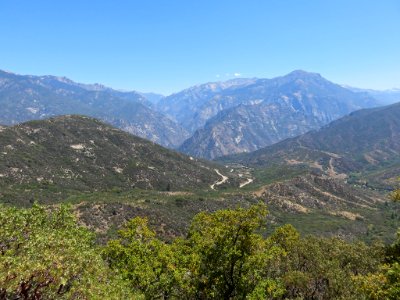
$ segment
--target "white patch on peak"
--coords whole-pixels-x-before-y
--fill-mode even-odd
[[[123,169],[118,167],[113,167],[114,171],[121,174],[123,171]]]
[[[39,109],[38,108],[28,107],[25,109],[27,110],[33,114],[35,114],[39,112]]]
[[[82,150],[86,147],[85,146],[84,144],[73,144],[75,145],[70,145],[71,148],[75,150]]]

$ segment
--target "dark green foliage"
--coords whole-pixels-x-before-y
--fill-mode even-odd
[[[283,293],[281,285],[273,279],[264,280],[263,274],[266,274],[265,265],[274,259],[280,250],[275,247],[266,249],[264,239],[258,232],[265,222],[266,210],[265,205],[256,205],[248,209],[226,210],[218,211],[212,214],[206,213],[199,213],[192,222],[188,237],[184,239],[177,239],[171,244],[166,244],[155,238],[154,232],[148,229],[146,219],[136,218],[126,224],[120,232],[117,240],[110,241],[104,251],[104,255],[112,268],[118,270],[125,279],[131,284],[132,288],[140,291],[149,299],[243,299],[256,291],[261,295],[278,295]],[[268,291],[261,290],[268,285]]]
[[[290,245],[286,246],[287,254],[282,260],[282,264],[280,270],[286,289],[285,296],[290,299],[359,299],[355,284],[351,280],[353,276],[360,274],[366,274],[377,269],[379,264],[379,260],[382,256],[382,247],[378,246],[373,247],[369,247],[362,243],[348,243],[337,238],[318,238],[311,236],[291,241]],[[273,240],[276,233],[272,236]]]
[[[187,237],[174,239],[171,243],[166,243],[156,237],[156,233],[148,227],[146,219],[138,217],[126,223],[118,234],[118,238],[110,241],[103,249],[103,261],[98,247],[93,243],[93,234],[76,224],[75,219],[66,207],[45,209],[36,205],[30,210],[0,207],[0,299],[238,299],[311,299],[397,299],[400,294],[399,239],[391,246],[386,248],[378,244],[368,246],[360,242],[350,243],[338,238],[318,238],[314,236],[301,237],[292,225],[286,225],[278,228],[269,236],[263,236],[267,211],[265,205],[259,204],[247,208],[221,210],[214,213],[200,213],[193,220]]]
[[[248,209],[226,210],[217,211],[213,214],[200,213],[193,219],[188,236],[184,244],[187,248],[187,255],[192,258],[191,264],[195,264],[195,270],[190,279],[190,284],[194,286],[195,293],[193,297],[200,299],[243,299],[252,293],[262,280],[263,266],[276,254],[272,251],[265,253],[264,240],[258,232],[263,226],[267,212],[265,205],[256,205]]]
[[[384,262],[376,272],[372,272],[363,276],[358,276],[355,278],[358,285],[359,292],[365,296],[365,299],[375,300],[384,299],[396,300],[400,298],[400,229],[397,233],[397,238],[394,243],[386,248],[385,258]],[[391,196],[393,201],[400,201],[400,190],[395,190]]]
[[[43,207],[36,206],[27,210],[22,210],[0,206],[0,299],[7,299],[119,299],[130,297],[124,283],[112,273],[102,259],[98,250],[93,243],[93,234],[86,229],[77,225],[74,217],[66,207],[57,208],[51,211],[46,211]]]
[[[118,239],[109,242],[104,253],[112,268],[118,270],[134,289],[140,290],[148,299],[364,299],[364,293],[361,289],[361,278],[366,278],[370,274],[378,271],[384,258],[383,245],[368,246],[360,242],[349,243],[337,238],[319,238],[311,236],[302,238],[291,225],[281,227],[268,237],[264,237],[259,233],[265,224],[266,210],[264,205],[256,205],[247,209],[223,210],[212,213],[200,213],[193,220],[187,238],[174,240],[172,244],[166,244],[157,239],[154,232],[148,229],[146,220],[138,218],[131,221],[121,230]]]
[[[104,250],[103,255],[113,269],[118,270],[124,279],[128,282],[133,291],[140,290],[147,299],[167,299],[173,293],[174,285],[179,284],[179,280],[183,276],[177,268],[176,255],[170,246],[157,239],[154,232],[148,228],[146,219],[142,218],[134,218],[126,224],[119,232],[119,239],[110,241]]]
[[[355,280],[359,293],[366,297],[363,299],[378,300],[383,299],[396,300],[400,298],[400,232],[398,232],[396,241],[386,249],[385,262],[380,265],[379,269],[364,275],[355,276]]]

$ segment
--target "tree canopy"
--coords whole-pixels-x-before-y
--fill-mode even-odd
[[[259,204],[250,207],[199,213],[193,220],[186,237],[177,238],[168,243],[158,238],[154,230],[149,227],[147,219],[138,217],[127,222],[120,230],[116,239],[110,240],[104,247],[94,244],[94,233],[78,225],[74,216],[67,206],[45,208],[36,205],[30,209],[19,209],[0,206],[0,299],[252,299],[400,299],[400,233],[395,243],[387,247],[380,244],[368,245],[361,242],[350,242],[334,237],[301,236],[292,225],[287,225],[277,228],[271,235],[264,234],[268,211],[265,205]]]
[[[0,299],[7,299],[121,299],[130,293],[125,287],[125,283],[112,273],[102,259],[97,248],[94,244],[94,235],[86,229],[77,225],[76,220],[68,208],[64,206],[51,210],[36,205],[30,209],[21,209],[0,207]]]

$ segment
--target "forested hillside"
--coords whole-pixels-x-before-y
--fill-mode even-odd
[[[10,127],[2,128],[0,132],[0,200],[14,204],[31,202],[35,200],[52,202],[58,199],[64,199],[69,192],[87,192],[102,191],[114,189],[127,190],[138,188],[164,191],[191,190],[202,188],[209,189],[210,185],[219,180],[220,176],[215,172],[216,164],[198,160],[162,147],[156,144],[112,127],[95,119],[83,116],[70,115],[57,117],[45,120],[33,121]],[[224,167],[218,166],[221,172],[225,172]]]

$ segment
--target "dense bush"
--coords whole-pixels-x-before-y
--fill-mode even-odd
[[[47,209],[37,206],[24,210],[0,207],[0,299],[253,299],[400,299],[400,236],[396,243],[389,247],[378,245],[368,246],[360,242],[350,243],[337,238],[301,237],[292,225],[284,225],[267,237],[262,235],[267,211],[266,206],[259,204],[246,209],[222,210],[212,213],[201,212],[193,220],[186,238],[177,238],[171,243],[166,243],[157,238],[155,232],[148,227],[147,219],[137,217],[126,223],[120,231],[117,239],[110,241],[101,249],[93,243],[93,234],[76,224],[75,219],[67,207]]]
[[[364,294],[367,298],[376,300],[383,299],[400,299],[400,229],[397,234],[397,238],[394,244],[386,248],[385,259],[384,263],[380,265],[378,271],[369,273],[365,276],[359,276],[355,278],[358,284],[360,293]],[[400,201],[400,189],[392,193],[392,197],[393,201]]]
[[[26,210],[0,207],[0,299],[122,299],[129,295],[123,281],[117,279],[111,272],[101,257],[93,242],[93,234],[87,230],[77,225],[75,219],[68,208],[64,207],[50,211],[38,206]]]
[[[290,225],[281,227],[268,237],[263,237],[261,234],[267,211],[264,205],[257,205],[247,209],[223,210],[212,213],[200,213],[193,219],[187,238],[177,239],[171,244],[166,244],[155,238],[154,232],[148,229],[146,220],[137,218],[130,222],[121,230],[119,239],[109,242],[103,253],[113,269],[118,270],[126,280],[130,282],[132,289],[142,291],[147,299],[366,299],[372,295],[364,286],[370,275],[379,272],[384,258],[384,247],[380,245],[368,246],[361,242],[349,243],[337,238],[300,237],[299,233]]]

